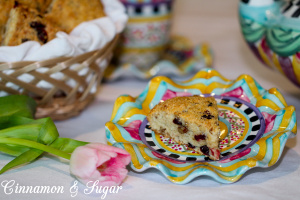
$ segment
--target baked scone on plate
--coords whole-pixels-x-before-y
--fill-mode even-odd
[[[44,44],[54,38],[55,38],[57,32],[60,30],[58,26],[48,21],[35,9],[25,6],[21,4],[17,4],[10,12],[9,18],[6,24],[5,31],[2,42],[2,45],[7,46],[15,46],[27,41],[37,41],[41,44]]]
[[[56,24],[66,32],[69,33],[78,25],[83,22],[91,20],[105,16],[104,8],[100,0],[52,0],[50,5],[46,12],[45,17],[46,18]]]
[[[176,142],[180,144],[185,145],[199,153],[206,155],[213,160],[217,160],[220,158],[219,139],[220,131],[218,117],[218,112],[217,103],[214,97],[202,97],[194,95],[196,96],[184,97],[177,97],[169,99],[156,105],[147,116],[147,120],[149,121],[151,128],[156,134],[161,134],[173,139]]]

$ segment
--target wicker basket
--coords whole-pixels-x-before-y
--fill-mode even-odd
[[[49,116],[54,120],[63,120],[79,114],[94,98],[100,85],[104,70],[100,68],[98,64],[105,60],[109,62],[112,55],[112,51],[118,40],[118,34],[113,40],[104,47],[102,49],[90,52],[74,57],[61,57],[44,61],[34,62],[25,61],[10,63],[0,63],[0,91],[3,91],[9,94],[21,94],[30,96],[35,99],[38,105],[36,116],[38,118]],[[25,81],[20,77],[25,75],[31,79]],[[41,87],[41,81],[47,84],[50,87]],[[43,73],[38,69],[47,69]],[[57,78],[56,74],[60,74],[59,78]]]

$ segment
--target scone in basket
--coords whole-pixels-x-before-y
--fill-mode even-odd
[[[39,118],[48,116],[55,120],[63,120],[79,114],[94,98],[98,88],[99,88],[105,67],[101,68],[97,65],[103,61],[105,65],[110,59],[112,55],[112,51],[118,38],[117,36],[102,49],[93,51],[74,57],[61,57],[37,62],[25,61],[9,63],[0,63],[0,90],[10,94],[21,94],[30,96],[34,98],[38,105],[36,117]],[[29,82],[22,80],[21,76],[27,76],[32,80]],[[46,69],[44,73],[37,71],[37,69],[42,69]],[[42,83],[47,84],[48,87],[40,87]],[[55,74],[60,76],[59,80]],[[4,73],[4,71],[9,71],[9,73]]]
[[[58,32],[55,38],[44,45],[39,45],[35,42],[31,41],[23,43],[18,46],[9,47],[5,46],[0,47],[0,96],[14,94],[27,95],[35,99],[38,105],[36,116],[37,118],[46,117],[50,117],[55,120],[63,120],[79,114],[94,98],[100,85],[104,71],[112,56],[113,49],[117,42],[119,34],[126,25],[127,17],[125,10],[122,4],[116,0],[106,1],[102,0],[107,16],[89,21],[85,21],[74,28],[70,34],[63,32]]]

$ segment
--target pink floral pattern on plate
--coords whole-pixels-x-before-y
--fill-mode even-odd
[[[251,148],[246,149],[245,151],[243,151],[236,155],[224,160],[218,162],[225,163],[226,163],[240,158],[244,156],[249,154],[251,152]]]
[[[185,96],[192,96],[192,94],[188,92],[177,92],[169,90],[167,90],[163,96],[162,99],[164,101],[171,98]]]
[[[228,92],[222,94],[222,96],[226,96],[238,98],[247,102],[250,102],[250,100],[244,91],[241,87],[239,87],[235,89]]]
[[[131,135],[132,139],[133,138],[137,140],[141,140],[139,134],[139,128],[142,123],[142,121],[138,120],[136,120],[132,122],[128,124],[129,125],[123,128]]]
[[[265,112],[262,112],[263,118],[264,116],[266,126],[265,133],[266,133],[272,130],[273,128],[276,116],[277,115],[273,115]]]

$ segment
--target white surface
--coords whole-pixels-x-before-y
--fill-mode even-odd
[[[122,185],[123,189],[117,194],[108,194],[105,199],[118,199],[122,200],[143,199],[168,199],[172,200],[179,199],[196,200],[203,199],[207,200],[216,199],[286,199],[298,199],[300,195],[299,185],[300,181],[300,147],[299,134],[294,138],[289,139],[279,162],[272,167],[264,169],[256,168],[249,171],[237,182],[232,184],[220,184],[209,178],[205,177],[198,178],[186,185],[176,185],[168,181],[159,171],[151,170],[141,173],[130,171],[128,177]],[[277,87],[282,91],[289,105],[295,105],[298,117],[300,116],[300,90],[281,75],[264,67],[252,54],[243,40],[239,28],[237,14],[237,0],[231,0],[222,1],[218,0],[178,0],[175,9],[173,32],[189,37],[195,44],[205,41],[210,43],[215,53],[215,68],[228,79],[235,79],[241,74],[248,74],[254,77],[266,89]],[[95,102],[78,117],[65,121],[56,123],[62,137],[71,137],[81,140],[97,142],[105,142],[105,122],[109,120],[115,99],[122,94],[129,94],[133,96],[140,94],[146,85],[148,81],[132,80],[121,80],[117,82],[104,84]],[[83,194],[84,186],[80,184],[78,196],[71,198],[69,190],[75,179],[69,175],[69,166],[50,156],[45,156],[37,161],[18,169],[12,170],[0,176],[0,180],[14,180],[21,185],[28,185],[37,186],[41,185],[64,186],[65,190],[64,194],[57,195],[53,194],[19,194],[5,195],[0,185],[0,199],[57,199],[101,199],[101,194],[93,194],[87,195]],[[0,154],[0,168],[12,158]],[[300,130],[300,124],[298,119],[298,133]]]

